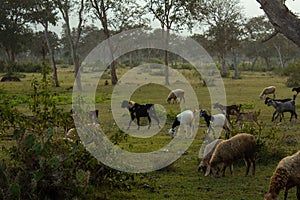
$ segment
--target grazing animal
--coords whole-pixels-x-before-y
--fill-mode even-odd
[[[223,111],[224,114],[226,114],[226,117],[229,123],[231,124],[230,115],[237,115],[241,112],[240,111],[242,105],[241,104],[237,105],[235,105],[225,106],[219,103],[215,103],[214,106],[214,108],[218,108],[222,111]]]
[[[205,147],[202,160],[199,165],[198,169],[198,173],[201,170],[203,170],[204,175],[206,172],[206,170],[212,155],[217,145],[222,141],[224,140],[220,139],[216,139],[214,140],[205,146]]]
[[[260,94],[259,96],[261,100],[262,98],[263,100],[263,97],[269,94],[273,94],[273,98],[275,98],[275,94],[276,88],[275,86],[270,86],[265,88],[264,88]]]
[[[254,122],[260,129],[260,124],[258,122],[258,116],[260,115],[260,111],[258,112],[245,113],[243,112],[239,113],[237,117],[236,124],[241,126],[244,124],[242,123],[246,121],[250,122]]]
[[[140,127],[140,118],[143,117],[147,117],[148,119],[149,124],[148,128],[152,127],[151,126],[151,118],[154,118],[157,122],[159,127],[160,127],[159,120],[157,116],[156,111],[154,107],[154,104],[139,104],[132,101],[123,100],[121,107],[123,108],[127,108],[128,109],[130,113],[131,119],[129,122],[128,130],[131,125],[132,121],[136,118],[137,119],[138,129],[139,131]]]
[[[284,99],[271,99],[274,101],[281,102],[281,103],[293,100],[290,98],[286,98]],[[266,97],[265,102],[266,106],[268,102],[271,98],[269,97]],[[283,112],[280,116],[280,120],[281,122],[282,118],[284,118],[284,114]],[[275,107],[274,107],[275,109],[277,108]]]
[[[300,86],[298,87],[291,88],[293,89],[291,90],[297,92],[297,94],[296,94],[297,96],[300,91]]]
[[[256,140],[254,136],[250,134],[242,133],[236,135],[229,139],[220,142],[216,147],[209,162],[205,175],[206,176],[212,172],[213,175],[217,174],[218,170],[217,166],[221,163],[223,164],[222,170],[222,176],[225,176],[225,171],[227,166],[229,166],[231,175],[233,174],[233,168],[232,166],[235,161],[242,158],[244,159],[246,165],[246,169],[245,176],[248,175],[251,163],[252,163],[253,167],[252,171],[252,175],[255,175],[255,156]]]
[[[272,122],[277,119],[278,116],[280,115],[280,116],[285,112],[289,112],[291,113],[290,122],[291,120],[294,115],[297,120],[297,116],[295,102],[296,95],[294,95],[293,100],[289,101],[283,102],[274,101],[273,99],[267,99],[269,100],[265,103],[269,106],[271,106],[271,105],[275,108],[275,112],[273,114],[272,118]],[[282,118],[281,116],[280,121],[281,123]]]
[[[194,125],[194,121],[195,117],[194,116],[194,112],[190,110],[186,110],[177,115],[173,123],[172,127],[169,131],[173,139],[175,134],[176,128],[177,126],[182,125],[184,128],[185,135],[187,138],[187,127],[188,125],[191,129],[191,136],[193,135]]]
[[[173,100],[173,104],[178,98],[180,103],[181,101],[182,103],[182,99],[185,103],[184,93],[185,94],[184,90],[182,89],[174,89],[176,90],[172,90],[169,94],[167,98],[167,101],[170,105],[172,98]]]
[[[299,151],[294,154],[290,156],[288,156],[282,159],[278,164],[270,180],[268,192],[265,195],[264,200],[275,200],[279,199],[278,194],[279,196],[280,190],[285,189],[284,196],[284,200],[286,200],[288,195],[288,190],[296,185],[297,189],[297,199],[300,200],[300,151]]]
[[[225,117],[225,115],[220,113],[220,114],[211,115],[210,116],[206,110],[202,109],[203,110],[200,110],[199,116],[204,118],[207,126],[208,127],[207,134],[211,133],[210,132],[212,130],[215,137],[215,133],[214,128],[218,127],[222,127],[226,132],[225,136],[227,140],[230,136],[230,130],[227,125],[226,115]]]

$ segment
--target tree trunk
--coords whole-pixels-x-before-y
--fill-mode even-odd
[[[261,5],[261,7],[264,11],[268,17],[271,23],[274,27],[276,31],[281,33],[296,44],[296,45],[300,47],[300,19],[289,10],[281,1],[277,0],[257,0]]]
[[[170,85],[169,80],[169,56],[168,52],[169,46],[170,29],[166,28],[168,29],[165,31],[163,29],[163,36],[165,43],[164,59],[165,67],[165,85]]]
[[[51,63],[53,71],[53,75],[54,83],[55,87],[59,87],[59,85],[57,71],[56,63],[54,53],[53,47],[52,49],[49,39],[48,32],[48,24],[47,24],[44,26],[45,30],[44,35],[45,33],[45,38],[49,52],[50,56]]]

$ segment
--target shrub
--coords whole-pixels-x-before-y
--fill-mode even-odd
[[[296,62],[289,63],[289,65],[287,67],[282,70],[281,75],[290,77],[287,79],[286,86],[289,87],[296,87],[300,85],[300,61]]]

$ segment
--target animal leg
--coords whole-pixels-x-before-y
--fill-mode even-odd
[[[297,193],[296,197],[297,195],[297,200],[300,200],[300,186],[297,186],[297,190],[296,195]]]
[[[244,160],[246,165],[246,169],[245,176],[247,176],[248,175],[251,163],[250,159],[249,158],[245,158]]]
[[[137,118],[138,130],[140,129],[140,117],[135,117]]]
[[[225,173],[227,165],[224,163],[221,171],[222,172],[222,176],[225,177]]]
[[[150,129],[151,125],[151,118],[148,114],[148,120],[149,124],[148,129]]]

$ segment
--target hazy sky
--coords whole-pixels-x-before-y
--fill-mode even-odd
[[[263,10],[261,9],[260,8],[260,4],[255,0],[240,0],[241,4],[244,8],[245,14],[246,12],[247,17],[251,17],[258,16],[264,14]],[[288,8],[294,12],[299,14],[300,12],[300,1],[298,0],[286,0],[286,4]]]
[[[241,6],[245,9],[242,11],[244,11],[247,17],[253,17],[261,15],[265,14],[264,13],[262,9],[260,9],[260,4],[255,0],[240,0]],[[296,13],[300,16],[300,0],[286,0],[286,4],[289,9]],[[58,26],[54,27],[53,28],[52,26],[50,30],[53,31],[58,32],[56,33],[61,34],[61,23],[58,23]],[[155,28],[160,27],[159,24],[160,23],[154,23],[154,26]],[[75,22],[74,25],[77,25]],[[38,27],[40,26],[36,26]],[[37,28],[39,29],[41,28]]]

